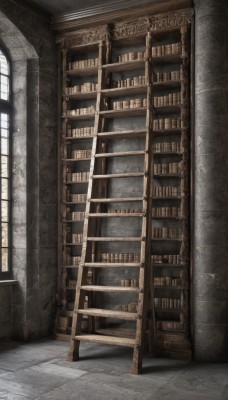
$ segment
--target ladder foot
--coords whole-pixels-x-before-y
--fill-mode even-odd
[[[132,374],[136,374],[136,375],[141,373],[142,371],[142,350],[141,346],[137,346],[134,348],[133,355],[133,361],[131,371]]]
[[[77,351],[77,353],[75,352],[69,351],[67,355],[66,360],[67,361],[71,362],[79,360],[79,355]]]
[[[142,373],[142,366],[139,367],[133,366],[130,371],[131,373],[132,374],[137,375]]]

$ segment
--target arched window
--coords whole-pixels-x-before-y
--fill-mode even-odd
[[[11,110],[10,87],[11,83],[10,64],[8,59],[3,49],[0,48],[0,195],[0,216],[1,220],[0,233],[0,274],[1,278],[8,277],[10,270],[10,264],[9,260],[10,254],[9,250],[10,248],[10,114]]]

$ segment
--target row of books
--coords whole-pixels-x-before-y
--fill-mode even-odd
[[[95,105],[94,105],[87,107],[83,108],[73,109],[67,110],[67,115],[70,116],[75,116],[91,114],[95,113],[96,108]]]
[[[120,281],[121,287],[138,287],[139,285],[139,280],[137,279],[123,279]]]
[[[152,217],[172,217],[179,218],[182,216],[181,209],[177,207],[153,207],[152,210]]]
[[[145,58],[145,52],[143,51],[137,51],[133,52],[129,52],[118,56],[118,62],[125,62],[137,60],[144,60]]]
[[[141,213],[144,211],[141,209],[108,209],[108,213],[119,214],[137,213]]]
[[[181,164],[178,162],[174,162],[172,163],[162,163],[154,164],[153,167],[153,171],[154,175],[171,174],[180,174],[181,172]]]
[[[156,142],[158,143],[154,143],[153,148],[154,152],[158,153],[163,152],[180,152],[180,142]]]
[[[72,129],[70,125],[68,125],[67,128],[67,137],[75,137],[92,136],[94,133],[94,127],[85,127]]]
[[[152,47],[152,57],[160,57],[166,55],[176,55],[181,53],[181,43],[179,42],[175,42],[177,43],[172,43],[163,45],[155,46]],[[91,59],[86,59],[74,61],[70,62],[68,66],[70,71],[71,70],[89,68],[98,66],[98,58],[95,58]],[[145,58],[145,52],[143,51],[136,51],[132,52],[129,52],[118,56],[118,62],[125,62],[137,60],[144,60]]]
[[[72,150],[71,153],[71,158],[73,159],[90,158],[91,156],[91,152],[92,154],[91,150]]]
[[[153,197],[177,197],[181,195],[181,190],[180,186],[153,186]]]
[[[145,76],[143,76],[139,75],[141,76],[136,76],[132,78],[128,78],[116,81],[112,81],[112,88],[125,88],[140,85],[145,85]]]
[[[79,85],[70,86],[65,88],[65,94],[68,95],[79,93],[93,92],[98,90],[98,84],[93,82],[86,82],[85,84]],[[132,78],[128,78],[116,81],[112,81],[112,88],[125,88],[134,86],[139,85],[145,85],[145,76],[136,76]],[[159,72],[154,73],[154,82],[162,82],[175,81],[180,80],[180,70],[175,70],[177,71]]]
[[[154,239],[159,238],[164,239],[168,239],[181,240],[182,236],[182,229],[180,228],[174,228],[160,227],[156,227],[152,229],[153,236],[152,234],[152,236]]]
[[[157,118],[153,120],[153,129],[156,130],[173,129],[177,129],[181,128],[181,122],[180,118],[172,118],[168,117],[166,118]]]
[[[154,96],[154,107],[159,107],[175,105],[179,105],[181,101],[181,93],[179,92],[173,92],[168,94],[160,96]]]
[[[177,55],[181,53],[181,42],[174,42],[176,43],[164,44],[166,45],[153,46],[152,49],[152,57],[159,57],[167,55]],[[118,61],[121,62],[126,62],[136,60],[144,60],[145,58],[145,52],[143,51],[137,51],[133,52],[130,52],[123,54],[118,57]]]
[[[163,152],[179,152],[180,150],[180,142],[156,142],[158,143],[154,143],[153,148],[154,152],[158,153]],[[71,153],[71,159],[90,158],[91,156],[91,150],[72,150]]]
[[[120,262],[126,262],[124,263],[133,262],[139,262],[140,259],[138,254],[132,253],[101,253],[101,259],[100,257],[101,262],[113,262],[111,263]],[[151,260],[154,265],[157,264],[182,264],[182,259],[180,255],[151,255]],[[73,256],[67,252],[66,257],[66,265],[69,266],[79,266],[80,260],[81,260],[81,256]]]
[[[157,297],[153,299],[155,300],[154,301],[155,309],[157,308],[166,309],[175,309],[179,310],[181,309],[183,305],[183,301],[181,299],[175,298],[163,298]]]
[[[177,43],[172,43],[168,44],[160,45],[152,47],[152,57],[160,57],[168,55],[179,55],[181,52],[181,42],[175,42]]]
[[[169,254],[167,255],[152,255],[151,258],[153,264],[180,264],[182,263],[182,259],[180,255],[178,254]]]
[[[171,277],[168,276],[164,277],[154,277],[154,285],[157,286],[172,286],[176,287],[181,285],[182,281],[181,278]]]
[[[69,212],[69,210],[68,210],[66,215],[66,219],[68,220],[79,221],[83,221],[85,216],[85,212]]]
[[[159,72],[155,72],[154,75],[154,82],[162,82],[175,81],[179,81],[181,76],[180,71],[181,70],[174,70],[176,71]]]
[[[139,254],[133,253],[101,253],[100,258],[101,262],[115,263],[116,262],[118,263],[122,262],[126,263],[133,262],[135,263],[140,261],[140,258]]]
[[[160,228],[156,227],[152,230],[153,236],[152,234],[153,239],[161,238],[162,239],[168,239],[181,240],[182,236],[182,230],[177,228],[166,228],[164,227]],[[118,257],[115,253],[112,258],[112,253],[106,253],[104,254],[108,254],[108,256],[106,262],[138,262],[138,260],[135,260],[132,256],[132,260],[130,257],[119,254]],[[82,243],[83,238],[83,234],[72,233],[71,235],[67,233],[67,243],[71,242],[74,243]],[[100,261],[104,262],[104,259]],[[109,256],[110,254],[110,258],[108,258]]]
[[[135,108],[146,107],[147,105],[147,99],[145,98],[136,98],[138,99],[134,99],[119,101],[114,101],[113,104],[113,110],[129,109]]]
[[[181,190],[180,186],[153,186],[153,190],[152,193],[153,197],[168,197],[166,198],[173,197],[177,197],[181,195]],[[68,171],[67,174],[67,181],[76,181],[74,182],[81,181],[87,181],[89,177],[89,173],[87,172],[71,173],[73,172]],[[84,194],[71,194],[69,189],[66,195],[66,201],[73,202],[85,202],[88,195]],[[109,209],[108,213],[109,212],[120,212],[120,210]],[[133,209],[125,209],[124,213],[125,212],[133,212]],[[134,212],[142,212],[142,210],[140,209],[134,209]]]
[[[86,194],[71,194],[70,190],[68,189],[67,188],[66,197],[66,201],[69,202],[82,203],[86,202],[87,196]]]
[[[74,172],[68,171],[67,174],[67,182],[84,182],[88,181],[89,177],[89,172]]]
[[[77,85],[65,88],[65,94],[68,95],[79,93],[83,93],[97,91],[98,85],[95,83],[91,82],[87,82],[82,85]]]
[[[75,61],[69,63],[69,70],[74,70],[88,68],[94,67],[98,66],[98,58],[95,58],[91,59],[87,59]]]
[[[67,233],[67,235],[66,239],[67,243],[70,243],[81,244],[83,240],[83,236],[82,234],[74,233],[71,234]]]

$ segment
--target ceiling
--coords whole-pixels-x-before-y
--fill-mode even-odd
[[[109,6],[107,5],[115,4],[116,7],[123,8],[126,3],[126,0],[31,0],[30,2],[42,9],[45,10],[53,15],[60,14],[66,14],[70,13],[79,12],[86,9],[95,8],[100,8]],[[144,3],[148,3],[152,0],[138,0],[138,4]],[[131,1],[127,4],[131,3]],[[135,1],[132,2],[135,3]]]
[[[44,9],[54,15],[57,14],[62,14],[80,11],[81,10],[86,9],[97,6],[101,6],[105,4],[110,4],[116,1],[111,0],[105,0],[105,2],[101,0],[48,0],[32,0],[31,2],[40,7]]]

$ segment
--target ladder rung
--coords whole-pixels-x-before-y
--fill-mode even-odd
[[[142,201],[145,199],[142,197],[130,197],[128,198],[105,198],[91,199],[91,202],[98,203],[105,203],[124,202],[133,202]]]
[[[109,286],[91,285],[84,285],[80,287],[82,288],[80,289],[88,291],[105,292],[117,292],[124,293],[122,292],[133,293],[137,293],[141,292],[140,288],[136,287],[131,287],[113,286]]]
[[[137,344],[136,343],[135,339],[126,338],[101,335],[96,335],[88,334],[86,335],[79,335],[75,336],[75,340],[92,342],[97,343],[124,346],[129,347],[133,347]]]
[[[135,313],[120,311],[111,310],[103,309],[88,308],[86,309],[79,309],[77,312],[80,314],[91,316],[94,316],[107,318],[107,317],[119,319],[128,320],[136,320],[138,315],[139,314]]]
[[[73,158],[61,159],[61,161],[66,163],[71,162],[85,161],[89,161],[92,159],[87,157],[83,158]]]
[[[125,96],[126,94],[126,87],[122,87],[118,88],[112,88],[102,89],[102,94],[105,96],[110,97],[114,97]],[[140,85],[135,85],[129,86],[127,90],[129,94],[129,95],[136,94],[141,94],[146,92],[147,86],[146,84],[138,84]],[[174,81],[175,83],[179,81]],[[159,81],[158,85],[160,83]],[[93,91],[92,93],[94,93]]]
[[[133,116],[146,115],[147,109],[146,107],[136,107],[134,108],[123,109],[117,110],[112,110],[114,109],[108,110],[100,111],[100,115],[104,116],[106,118],[119,118],[124,117],[124,118]],[[171,109],[171,111],[178,111],[180,106],[173,106]]]
[[[97,217],[110,218],[114,218],[131,217],[141,217],[145,216],[145,213],[89,213],[88,216],[91,217],[95,218]]]
[[[124,268],[133,267],[138,268],[143,267],[143,264],[139,263],[133,263],[135,262],[129,263],[112,263],[92,262],[90,263],[85,263],[84,266],[86,267],[103,268]]]
[[[87,241],[102,241],[111,242],[120,241],[129,242],[134,241],[139,241],[139,243],[142,239],[143,241],[142,237],[89,237],[88,236]]]
[[[131,156],[138,155],[145,155],[146,152],[142,150],[143,151],[131,151],[121,152],[105,153],[100,153],[95,155],[96,158],[115,157]]]
[[[99,175],[93,175],[93,178],[96,179],[100,179],[115,178],[119,178],[136,177],[140,177],[145,175],[145,173],[143,172],[135,172],[131,173],[122,173]]]
[[[144,134],[146,134],[146,131],[144,130],[129,130],[127,131],[120,131],[106,132],[102,132],[98,133],[98,137],[109,137],[122,136],[126,137],[127,136],[136,136]]]
[[[166,174],[156,174],[152,175],[156,178],[156,177],[163,178],[173,177],[180,178],[183,176],[181,173],[175,173],[177,174],[173,173],[168,173]]]

